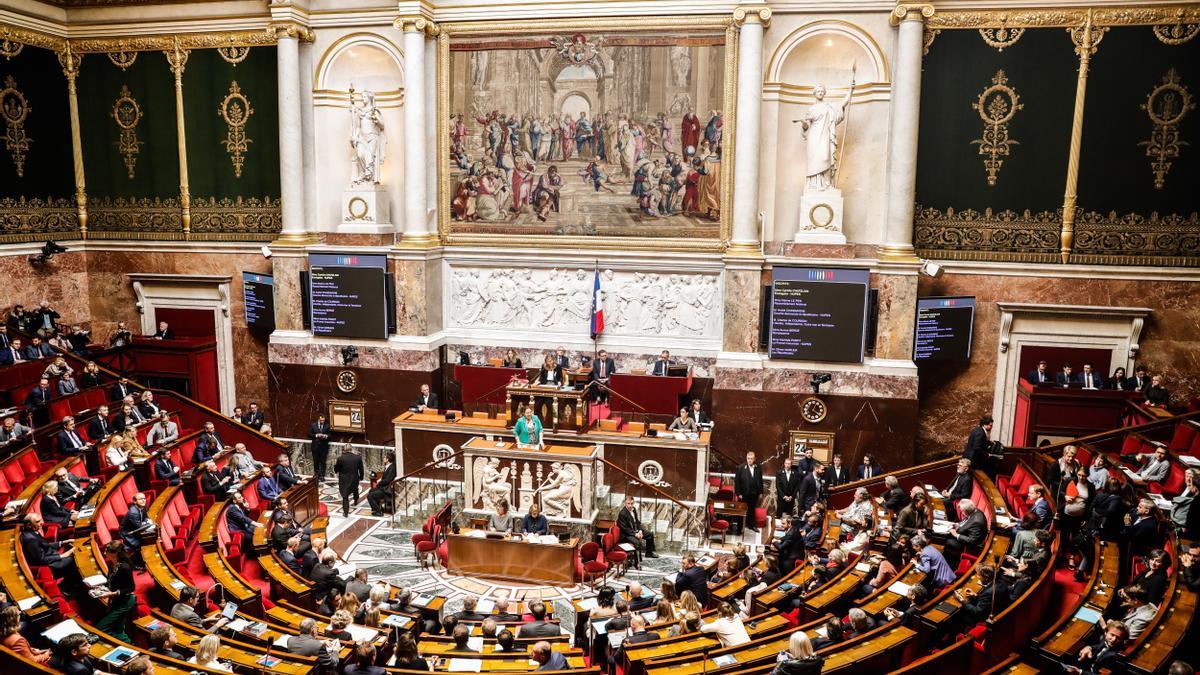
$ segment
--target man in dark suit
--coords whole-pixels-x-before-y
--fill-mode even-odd
[[[562,634],[560,627],[556,624],[546,621],[546,606],[542,601],[536,600],[528,604],[528,611],[534,620],[522,624],[518,633],[518,638],[554,637]]]
[[[286,491],[298,483],[298,480],[293,471],[290,465],[290,457],[286,454],[280,454],[277,463],[274,468],[274,473],[275,479],[281,491]]]
[[[422,384],[420,388],[420,392],[412,406],[419,412],[425,412],[427,409],[436,412],[439,407],[439,403],[437,395],[431,392],[429,384]]]
[[[468,595],[463,598],[463,610],[453,614],[460,622],[482,622],[486,617],[482,614],[476,611],[478,600],[477,596]]]
[[[1024,377],[1027,381],[1036,386],[1045,386],[1053,383],[1053,378],[1048,369],[1046,360],[1039,360],[1036,368]]]
[[[777,506],[777,516],[782,516],[786,513],[794,513],[796,508],[796,498],[799,490],[801,478],[800,474],[792,465],[792,458],[789,456],[784,459],[783,465],[775,477],[774,482]]]
[[[1133,552],[1143,554],[1153,548],[1159,543],[1157,518],[1155,516],[1157,509],[1152,500],[1148,498],[1141,498],[1134,511],[1124,515],[1124,526],[1121,531],[1121,539],[1129,546]]]
[[[391,452],[385,454],[386,464],[383,472],[375,487],[369,490],[367,497],[373,516],[384,516],[384,504],[391,501],[393,490],[392,484],[395,480],[397,472],[394,456]]]
[[[309,434],[315,477],[320,482],[324,481],[326,474],[326,465],[329,449],[331,430],[324,414],[318,416],[317,421],[310,425]]]
[[[109,419],[109,410],[106,405],[102,405],[97,408],[97,414],[88,424],[87,430],[89,438],[98,441],[102,441],[116,431]]]
[[[557,348],[555,356],[555,363],[565,371],[571,369],[570,359],[566,352],[565,348],[561,346]]]
[[[365,476],[365,470],[361,457],[353,451],[352,445],[347,444],[335,464],[335,472],[338,476],[339,492],[342,496],[343,516],[348,516],[351,505],[359,502],[359,485]]]
[[[692,591],[702,607],[707,604],[709,597],[709,590],[707,584],[707,576],[703,568],[698,566],[694,555],[688,554],[683,557],[681,570],[676,576],[674,586],[677,595],[681,595],[685,591]]]
[[[886,490],[877,501],[888,509],[893,515],[898,514],[901,509],[908,505],[909,499],[907,492],[901,487],[897,478],[893,475],[885,476],[885,482]]]
[[[23,362],[26,360],[21,344],[20,338],[14,338],[10,345],[0,350],[0,365],[8,365]]]
[[[87,478],[82,479],[76,474],[70,471],[65,466],[61,466],[55,471],[54,478],[58,485],[58,496],[63,503],[73,502],[77,505],[87,501],[93,493],[99,490],[101,485]],[[82,484],[85,482],[89,483],[86,487]]]
[[[780,562],[780,569],[786,573],[794,569],[795,561],[802,556],[804,551],[803,530],[804,518],[796,516],[789,519],[787,528],[781,537],[775,545],[778,558]]]
[[[1084,362],[1083,367],[1083,371],[1080,375],[1078,381],[1084,389],[1106,389],[1106,384],[1105,378],[1099,373],[1095,372],[1091,363]]]
[[[47,344],[42,342],[41,338],[35,335],[31,339],[30,345],[26,347],[26,356],[27,360],[33,360],[53,357],[55,353],[53,349]]]
[[[230,532],[242,532],[247,539],[252,539],[256,529],[263,525],[251,519],[244,495],[240,490],[232,494],[232,503],[227,507],[225,516],[227,526]]]
[[[113,385],[110,391],[110,401],[118,401],[122,400],[127,396],[131,394],[135,391],[126,377],[120,377],[117,383]]]
[[[302,571],[302,566],[296,554],[301,544],[301,539],[299,535],[288,538],[285,548],[279,554],[281,561],[290,569],[299,575]]]
[[[813,471],[802,479],[797,495],[797,505],[799,514],[806,512],[817,501],[823,499],[824,493],[827,488],[825,483],[826,469],[822,463],[818,462],[813,466]]]
[[[836,487],[847,483],[851,481],[849,469],[844,464],[840,454],[835,454],[832,458],[832,463],[825,472],[825,478],[826,486],[830,488]]]
[[[11,339],[8,333],[8,327],[5,323],[0,323],[0,350],[8,349],[11,345]]]
[[[949,635],[953,636],[971,629],[978,623],[987,619],[994,612],[1002,611],[1006,605],[1007,595],[1002,584],[1000,588],[993,586],[998,582],[996,578],[996,568],[990,564],[983,564],[976,569],[981,586],[977,591],[969,587],[964,590],[955,590],[954,594],[962,609],[953,616],[950,625]]]
[[[1083,647],[1074,659],[1074,665],[1063,663],[1063,671],[1074,675],[1094,675],[1104,670],[1118,672],[1123,666],[1123,652],[1128,636],[1128,629],[1122,621],[1107,621],[1103,636],[1098,643]]]
[[[814,456],[813,448],[803,445],[797,448],[799,455],[798,459],[796,463],[796,467],[801,477],[803,477],[811,473],[817,461]]]
[[[952,569],[957,567],[964,550],[977,551],[982,545],[987,533],[987,522],[985,517],[969,499],[963,499],[958,504],[958,509],[963,519],[951,527],[943,551],[943,556]]]
[[[1062,365],[1061,371],[1055,375],[1055,382],[1058,386],[1069,387],[1077,381],[1073,373],[1073,367],[1068,363]]]
[[[655,605],[655,599],[653,595],[648,596],[644,594],[644,587],[638,582],[634,581],[629,584],[627,591],[629,598],[629,607],[632,612],[638,612],[649,608]]]
[[[953,480],[943,492],[952,503],[956,503],[961,500],[965,499],[969,499],[973,491],[973,481],[970,475],[970,471],[971,461],[964,458],[959,460]]]
[[[158,330],[151,336],[155,339],[166,340],[170,340],[175,338],[175,334],[166,321],[158,321]]]
[[[589,375],[589,381],[595,399],[599,402],[608,402],[608,384],[612,375],[616,371],[615,360],[611,358],[606,350],[601,349],[591,363],[591,371]]]
[[[86,634],[77,632],[64,637],[59,642],[56,648],[56,653],[49,663],[53,671],[63,673],[67,675],[93,675],[98,672],[89,654],[91,646]]]
[[[669,367],[676,364],[676,362],[670,358],[670,354],[668,350],[663,350],[659,359],[655,361],[653,366],[652,375],[659,376],[664,376],[669,374]]]
[[[1126,380],[1125,389],[1145,392],[1151,385],[1151,379],[1145,367],[1138,364],[1135,368],[1134,375]]]
[[[43,517],[36,513],[30,513],[25,516],[20,537],[22,551],[29,566],[34,567],[49,566],[56,578],[67,580],[72,583],[78,583],[79,575],[74,556],[62,556],[59,551],[61,547],[60,543],[47,540],[42,533]]]
[[[154,532],[154,524],[148,517],[146,505],[147,501],[145,494],[139,492],[134,495],[133,499],[120,523],[120,536],[128,553],[138,559],[142,543],[142,535]]]
[[[318,668],[323,672],[329,673],[335,672],[339,664],[339,647],[337,642],[333,640],[323,641],[317,638],[317,622],[311,617],[302,620],[299,627],[300,634],[287,639],[286,648],[290,654],[315,657]]]
[[[49,385],[49,380],[44,377],[39,380],[39,384],[29,392],[25,400],[25,406],[31,409],[36,426],[43,426],[49,422],[49,417],[48,404],[53,397],[53,392]]]
[[[261,429],[264,423],[264,416],[257,403],[252,401],[249,405],[249,411],[246,412],[240,421],[241,423],[254,429],[257,431]]]
[[[746,462],[737,468],[735,476],[735,493],[738,499],[747,505],[746,524],[746,529],[757,532],[755,514],[760,497],[763,491],[763,476],[761,468],[756,462],[755,452],[751,451],[746,454]]]
[[[57,435],[58,448],[60,455],[68,456],[71,455],[77,455],[85,450],[89,447],[88,443],[84,441],[77,428],[73,417],[69,416],[63,418],[63,428]]]
[[[153,465],[153,471],[157,480],[167,481],[169,485],[173,486],[181,484],[180,468],[173,461],[170,453],[164,451],[159,454]]]
[[[654,534],[643,528],[632,496],[626,496],[623,507],[618,514],[617,524],[620,535],[620,542],[633,545],[636,549],[638,558],[637,563],[640,567],[640,559],[643,555],[648,558],[658,558],[655,548]]]
[[[979,466],[987,459],[990,442],[990,433],[993,427],[993,418],[989,415],[983,415],[979,420],[979,425],[972,429],[968,437],[962,456],[974,465]]]

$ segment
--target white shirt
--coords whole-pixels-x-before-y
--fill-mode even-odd
[[[106,451],[106,458],[110,465],[118,467],[123,470],[128,461],[128,454],[122,451],[120,447],[116,445],[110,445]]]
[[[720,618],[710,623],[705,624],[700,627],[700,633],[715,633],[720,641],[723,647],[737,646],[750,642],[750,638],[740,617]]]

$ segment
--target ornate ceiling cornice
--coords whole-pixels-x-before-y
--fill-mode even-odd
[[[940,9],[925,21],[929,29],[972,29],[1005,27],[1010,28],[1036,28],[1073,27],[1081,25],[1087,20],[1088,8],[1055,8],[1016,10],[964,10]],[[1091,9],[1093,25],[1106,26],[1139,25],[1150,25],[1200,22],[1200,4],[1185,5],[1138,5],[1122,7],[1107,7],[1101,6]]]

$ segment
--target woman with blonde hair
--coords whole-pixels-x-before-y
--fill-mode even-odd
[[[683,613],[692,612],[699,614],[703,614],[703,608],[694,594],[690,591],[684,591],[680,597],[679,603],[680,609]]]
[[[217,657],[220,647],[220,638],[216,635],[209,634],[204,636],[197,645],[194,656],[187,660],[189,662],[201,666],[207,667],[229,672],[233,670],[226,664],[219,661]]]
[[[803,631],[797,631],[790,636],[788,649],[778,655],[777,664],[773,670],[771,675],[818,675],[823,667],[824,657],[815,654],[810,639]]]
[[[59,483],[55,480],[48,480],[43,484],[40,511],[44,521],[48,523],[53,523],[65,526],[73,525],[78,516],[78,512],[67,509],[57,496]]]
[[[338,610],[332,615],[330,624],[325,633],[330,637],[338,640],[343,643],[348,643],[353,642],[353,636],[346,628],[353,623],[353,615],[345,610]],[[350,594],[343,594],[343,596]]]
[[[0,614],[0,644],[12,650],[18,655],[38,663],[46,663],[51,655],[50,650],[33,649],[19,631],[21,620],[20,611],[17,605],[13,604],[6,607]]]
[[[352,617],[357,615],[363,603],[354,593],[347,592],[342,594],[338,603],[337,609],[346,611]]]

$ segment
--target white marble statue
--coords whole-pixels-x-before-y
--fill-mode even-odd
[[[551,471],[547,478],[546,482],[539,490],[542,494],[541,501],[547,517],[568,518],[572,516],[572,504],[578,510],[581,504],[579,467],[554,461],[551,465]]]
[[[837,169],[837,126],[844,118],[855,84],[852,78],[845,98],[838,105],[825,100],[826,90],[824,84],[818,84],[814,90],[814,95],[817,101],[809,107],[802,117],[792,121],[802,123],[802,136],[806,141],[806,180],[805,191],[825,191],[833,187]]]
[[[363,90],[360,103],[355,102],[355,93],[352,87],[350,91],[352,122],[350,144],[354,152],[354,170],[352,176],[352,186],[379,185],[382,177],[381,171],[385,156],[387,140],[380,111],[375,102],[375,93],[369,90]]]
[[[500,459],[493,457],[483,462],[481,457],[476,464],[476,482],[478,494],[472,498],[472,503],[481,498],[483,509],[493,512],[497,510],[497,505],[502,501],[511,503],[512,485],[507,479],[511,466],[500,470]]]
[[[672,84],[677,87],[684,87],[688,86],[688,77],[690,73],[691,63],[690,48],[683,45],[675,45],[670,48],[670,59],[672,66],[673,80]]]

